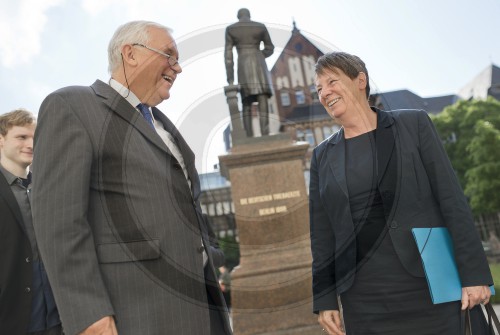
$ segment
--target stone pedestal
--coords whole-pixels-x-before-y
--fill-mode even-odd
[[[237,142],[230,154],[219,157],[223,173],[231,181],[231,185],[240,245],[240,265],[232,271],[231,285],[233,327],[235,335],[321,334],[321,328],[312,312],[311,263],[309,232],[308,200],[303,171],[303,158],[308,147],[307,142],[295,143],[285,134],[256,138],[249,138]]]

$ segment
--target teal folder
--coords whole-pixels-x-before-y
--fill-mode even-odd
[[[421,256],[422,261],[432,300],[434,304],[442,303],[461,300],[462,296],[462,288],[460,278],[454,256],[452,240],[447,228],[443,227],[436,227],[432,228],[413,228],[412,232]],[[493,286],[489,286],[493,295],[495,293]]]

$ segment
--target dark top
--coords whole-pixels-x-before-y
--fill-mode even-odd
[[[32,266],[33,274],[31,286],[27,290],[29,289],[32,296],[30,322],[28,328],[28,332],[42,331],[53,327],[61,323],[50,285],[43,264],[40,259],[33,226],[29,193],[31,190],[31,171],[26,179],[17,177],[5,169],[0,164],[0,169],[11,188],[21,211],[23,222],[23,229],[27,236],[30,242],[32,251]]]
[[[375,130],[353,138],[346,139],[346,177],[349,193],[349,202],[353,221],[356,233],[356,254],[357,264],[362,263],[383,231],[385,226],[384,208],[381,196],[377,186],[376,156],[375,137]]]

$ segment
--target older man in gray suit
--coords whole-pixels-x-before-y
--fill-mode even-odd
[[[33,210],[36,233],[66,334],[121,334],[146,335],[231,334],[226,307],[216,279],[211,254],[206,252],[209,242],[199,203],[200,185],[194,162],[194,155],[172,122],[154,106],[169,98],[171,88],[181,71],[176,45],[167,28],[153,22],[135,21],[121,26],[111,39],[108,50],[111,78],[108,83],[97,81],[89,87],[67,87],[50,94],[41,105],[35,143]]]

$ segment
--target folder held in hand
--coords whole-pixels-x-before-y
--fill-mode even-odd
[[[443,227],[436,227],[432,228],[413,228],[412,232],[420,253],[431,296],[433,303],[436,304],[461,300],[462,296],[462,287],[454,256],[452,240],[447,228]],[[494,286],[489,286],[493,296],[495,293]]]

